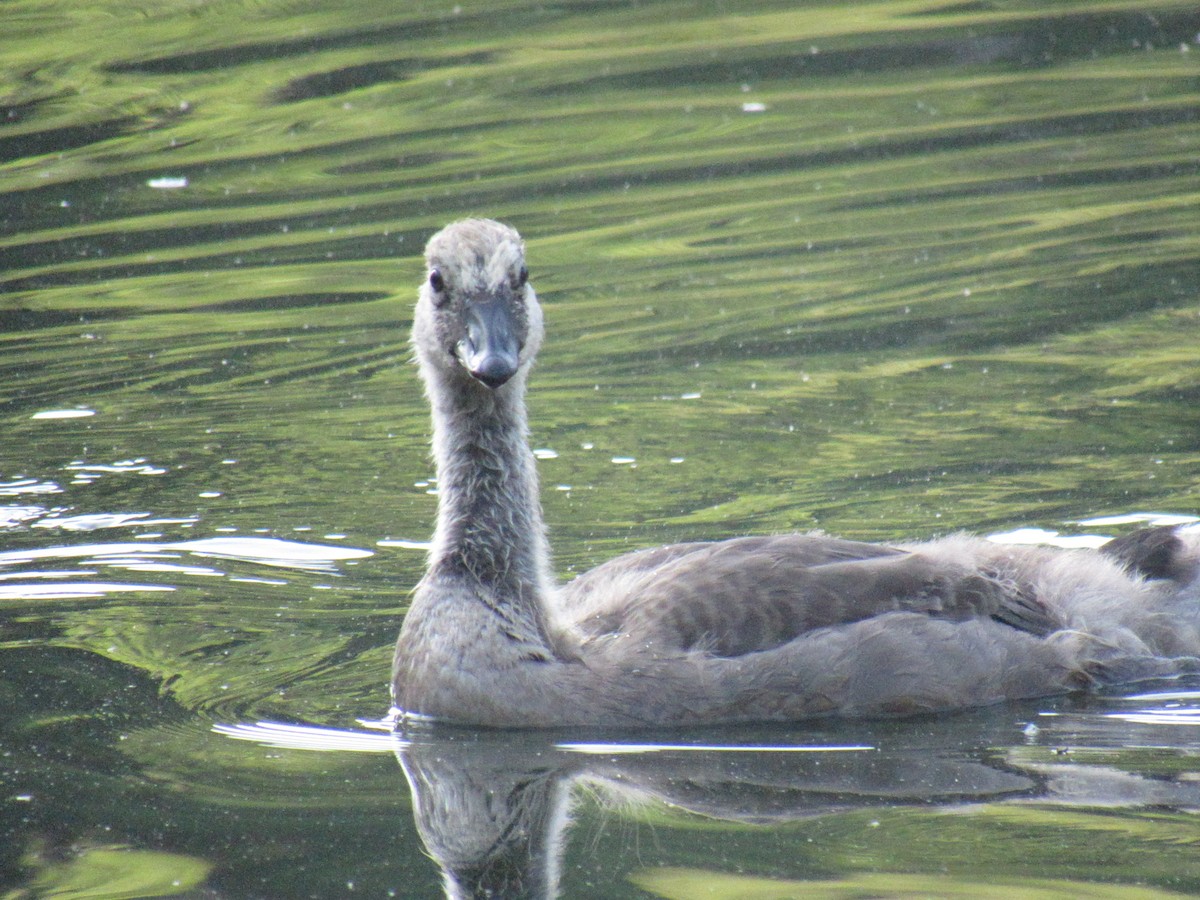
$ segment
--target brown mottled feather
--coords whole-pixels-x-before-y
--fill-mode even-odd
[[[629,634],[660,651],[701,649],[723,657],[770,649],[815,629],[866,619],[891,610],[921,612],[955,621],[977,616],[987,617],[1038,635],[1053,629],[1054,623],[1029,592],[974,571],[954,571],[920,554],[890,547],[812,535],[796,534],[735,539],[722,542],[675,545],[620,557],[585,574],[565,586],[563,606],[583,613],[576,625],[591,638]]]
[[[1101,547],[1101,552],[1120,564],[1129,572],[1151,579],[1169,579],[1178,580],[1193,574],[1194,566],[1184,557],[1185,546],[1178,534],[1176,525],[1141,529],[1108,542]]]

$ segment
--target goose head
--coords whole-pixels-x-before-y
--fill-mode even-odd
[[[513,228],[493,220],[469,219],[446,226],[429,240],[426,250],[427,273],[420,292],[413,325],[413,345],[426,380],[468,389],[496,392],[528,369],[540,344],[543,329],[541,309],[529,280],[521,238]]]

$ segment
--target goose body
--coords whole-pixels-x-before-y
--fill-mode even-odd
[[[392,692],[399,711],[464,724],[519,727],[578,725],[658,726],[743,721],[795,720],[818,715],[892,715],[955,709],[1195,670],[1200,649],[1200,538],[1168,528],[1143,530],[1095,551],[1006,546],[961,534],[921,543],[883,546],[808,533],[671,545],[620,556],[561,586],[553,578],[527,429],[525,383],[543,335],[542,314],[526,271],[523,244],[514,229],[491,220],[467,220],[445,227],[426,246],[428,272],[414,313],[413,346],[431,406],[439,495],[438,519],[426,574],[416,589],[394,652]]]

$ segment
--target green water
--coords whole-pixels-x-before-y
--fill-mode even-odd
[[[525,848],[533,884],[574,897],[987,896],[1200,893],[1199,696],[1063,700],[920,723],[866,723],[658,738],[704,744],[873,747],[821,753],[582,754],[534,742],[403,746],[358,724],[385,714],[391,648],[433,519],[426,411],[405,343],[427,235],[464,214],[500,217],[521,229],[549,329],[530,397],[546,509],[560,572],[580,571],[621,551],[673,540],[814,527],[870,541],[1035,527],[1071,534],[1117,534],[1131,525],[1079,525],[1089,517],[1199,509],[1200,15],[1189,2],[568,3],[12,1],[4,5],[0,60],[0,717],[0,897],[436,896],[443,888],[426,821],[418,834],[409,781],[537,786],[523,801],[561,846]],[[315,742],[241,729],[263,720],[365,733],[356,753],[329,736]],[[573,827],[557,834],[546,813],[576,784]]]

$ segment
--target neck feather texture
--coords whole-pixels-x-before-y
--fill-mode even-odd
[[[439,503],[429,577],[467,581],[483,603],[491,607],[514,639],[551,647],[547,602],[552,583],[534,459],[528,444],[524,394],[523,372],[495,392],[471,382],[466,390],[431,391],[434,423],[433,449],[437,468]]]

